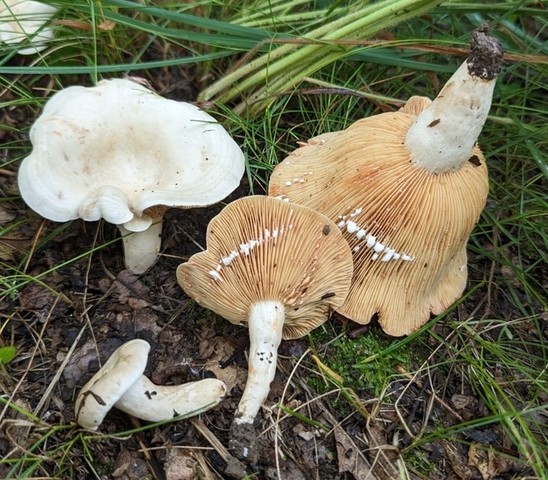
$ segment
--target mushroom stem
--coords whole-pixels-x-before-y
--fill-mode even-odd
[[[161,240],[163,216],[152,218],[152,224],[146,229],[142,231],[133,231],[129,230],[122,225],[117,225],[122,236],[124,251],[124,256],[126,268],[134,274],[142,274],[148,270],[156,261],[161,248]]]
[[[211,378],[179,385],[163,386],[156,385],[143,375],[129,388],[114,406],[120,410],[141,419],[153,422],[167,420],[179,415],[192,416],[197,415],[217,405],[223,397],[226,391],[226,386],[222,381]]]
[[[250,342],[247,383],[236,412],[234,423],[239,424],[252,424],[262,404],[267,397],[270,389],[270,385],[276,373],[277,351],[282,339],[283,326],[285,318],[285,309],[283,303],[276,301],[262,301],[252,305],[250,311],[248,329],[249,327]]]
[[[413,164],[435,174],[458,170],[470,157],[473,148],[487,118],[497,77],[503,57],[503,50],[499,41],[488,35],[484,27],[473,32],[470,54],[466,61],[461,65],[445,85],[435,100],[419,114],[407,133],[405,144],[411,155]]]

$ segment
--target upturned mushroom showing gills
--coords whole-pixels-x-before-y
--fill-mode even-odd
[[[235,424],[252,424],[262,404],[267,397],[276,369],[278,347],[282,339],[293,339],[301,337],[327,320],[333,310],[341,305],[348,291],[352,274],[352,254],[339,229],[325,216],[306,207],[263,196],[251,196],[231,202],[209,223],[207,231],[207,250],[194,255],[177,269],[177,279],[184,291],[199,304],[214,311],[234,324],[248,326],[250,339],[248,375],[246,386],[235,416]]]
[[[243,152],[222,126],[209,115],[193,105],[163,98],[140,84],[128,79],[114,79],[100,81],[96,87],[73,86],[60,91],[50,98],[29,134],[34,149],[21,163],[18,178],[20,192],[26,203],[43,217],[56,221],[66,221],[79,218],[89,221],[103,219],[117,225],[123,236],[126,268],[137,274],[143,273],[156,261],[161,245],[162,218],[167,207],[189,208],[210,205],[223,199],[238,186],[244,171],[245,162]]]
[[[292,153],[274,169],[269,186],[269,195],[308,206],[326,215],[338,225],[353,251],[354,275],[349,295],[337,312],[358,323],[367,324],[376,313],[383,329],[390,335],[399,336],[413,332],[427,321],[431,314],[440,314],[462,295],[467,279],[467,240],[484,207],[488,193],[488,179],[485,159],[476,142],[487,116],[503,52],[499,42],[480,29],[473,33],[470,55],[449,80],[434,101],[421,97],[413,97],[397,112],[384,113],[359,120],[343,131],[328,133],[312,139]]]
[[[220,380],[209,378],[180,385],[160,386],[153,384],[143,373],[147,363],[150,346],[145,340],[137,339],[125,343],[113,353],[98,372],[84,385],[76,399],[75,408],[76,422],[87,430],[96,430],[113,407],[141,419],[154,422],[168,420],[180,415],[189,416],[197,415],[217,405],[225,395],[226,387]]]

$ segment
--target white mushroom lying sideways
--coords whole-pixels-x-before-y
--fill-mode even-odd
[[[244,171],[244,155],[236,143],[215,119],[194,105],[162,98],[142,85],[127,79],[102,80],[96,87],[73,86],[56,93],[48,102],[29,133],[34,150],[21,163],[18,179],[21,196],[30,207],[45,218],[56,221],[66,221],[79,218],[89,221],[103,219],[117,225],[123,236],[126,268],[137,274],[145,272],[156,260],[160,249],[163,214],[168,207],[188,208],[210,205],[223,199],[238,186]]]
[[[151,382],[143,373],[147,363],[150,346],[145,340],[135,339],[124,344],[115,351],[103,366],[80,391],[75,404],[76,423],[89,430],[96,430],[113,407],[141,419],[153,422],[168,420],[177,416],[193,416],[212,408],[220,402],[226,393],[225,383],[216,379],[206,379],[175,386],[158,386]]]
[[[47,24],[56,12],[58,8],[37,1],[3,0],[0,3],[0,43],[11,44],[25,44],[26,46],[18,49],[17,53],[23,55],[32,55],[45,49],[49,41],[53,39],[54,31]]]

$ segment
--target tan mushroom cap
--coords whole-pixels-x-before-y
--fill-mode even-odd
[[[301,205],[291,204],[267,196],[250,196],[235,201],[227,205],[210,223],[207,230],[207,250],[192,256],[188,262],[179,266],[177,270],[178,281],[185,292],[203,306],[214,311],[234,324],[246,324],[252,304],[265,300],[281,301],[286,307],[283,339],[292,339],[301,337],[324,322],[334,310],[341,305],[349,289],[352,273],[352,256],[347,244],[336,225],[323,215]]]
[[[383,329],[389,334],[396,336],[409,334],[428,321],[430,314],[440,314],[462,294],[467,280],[466,242],[484,206],[488,192],[487,169],[483,155],[476,145],[468,161],[457,171],[434,174],[414,165],[404,144],[407,132],[416,117],[431,101],[425,97],[412,97],[400,111],[380,114],[360,120],[343,131],[317,137],[292,153],[275,168],[270,180],[269,195],[307,206],[323,213],[335,222],[342,231],[353,252],[354,272],[350,293],[338,312],[356,322],[366,325],[376,313]]]

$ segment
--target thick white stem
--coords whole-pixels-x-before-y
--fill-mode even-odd
[[[262,404],[267,397],[270,390],[270,385],[276,373],[277,351],[282,339],[282,335],[285,316],[285,308],[282,302],[275,301],[263,301],[252,305],[249,318],[249,328],[250,342],[248,372],[247,382],[236,413],[234,423],[239,424],[252,424]]]
[[[490,109],[495,80],[486,80],[476,77],[470,76],[468,72],[468,62],[464,62],[447,83],[438,96],[426,109],[421,112],[407,133],[406,146],[410,153],[414,164],[433,173],[439,173],[456,170],[470,158],[473,147],[482,129]]]
[[[161,248],[162,221],[162,217],[152,219],[152,224],[142,231],[130,231],[122,225],[117,225],[122,236],[124,248],[124,256],[126,268],[135,274],[141,274],[147,271],[156,261]]]
[[[496,79],[503,53],[502,48],[496,39],[487,35],[483,29],[473,33],[470,57],[460,66],[443,88],[437,97],[424,111],[420,113],[408,131],[405,141],[406,146],[411,155],[413,164],[432,173],[440,173],[458,170],[471,156],[471,153],[486,120],[491,104]]]
[[[226,387],[222,381],[211,378],[179,385],[167,386],[157,386],[144,375],[129,388],[115,405],[118,409],[141,419],[153,422],[167,420],[180,415],[193,416],[203,412],[217,405],[225,395]]]

